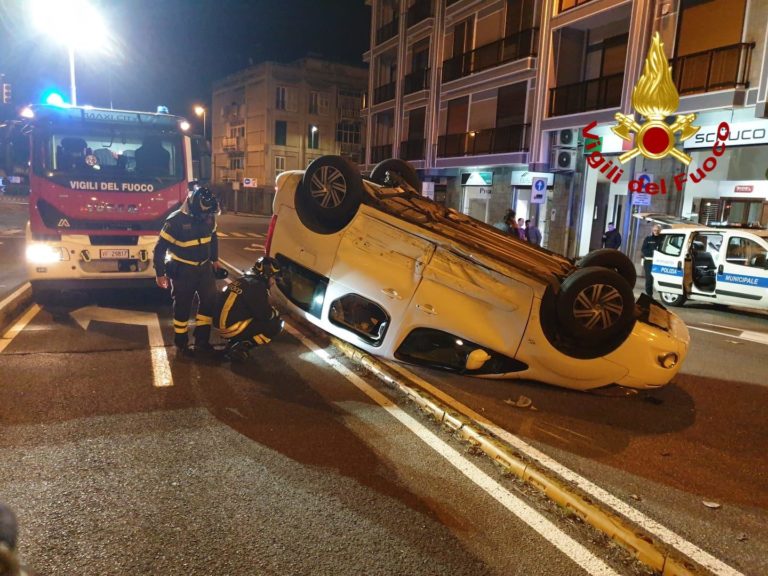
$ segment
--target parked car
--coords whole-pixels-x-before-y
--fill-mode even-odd
[[[723,304],[768,310],[768,231],[700,226],[667,229],[661,231],[663,238],[660,249],[654,253],[652,270],[655,287],[664,303],[674,306],[681,306],[688,300]]]
[[[616,383],[635,388],[652,388],[666,385],[678,371],[688,349],[689,334],[682,320],[648,297],[634,298],[635,266],[617,250],[599,250],[576,262],[514,237],[420,195],[421,183],[411,165],[393,158],[378,164],[366,179],[354,165],[338,156],[324,156],[312,162],[306,171],[288,171],[279,176],[266,252],[280,261],[283,272],[277,292],[285,307],[326,331],[376,356],[483,377],[529,379],[580,390]]]

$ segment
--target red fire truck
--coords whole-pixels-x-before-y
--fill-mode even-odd
[[[31,136],[29,216],[26,253],[29,277],[36,295],[40,297],[52,290],[154,285],[152,250],[165,218],[180,206],[188,192],[188,182],[193,179],[191,140],[184,130],[189,126],[182,118],[164,113],[151,113],[82,107],[62,107],[40,105],[27,108],[22,113]]]

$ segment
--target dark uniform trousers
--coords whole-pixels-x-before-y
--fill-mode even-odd
[[[208,262],[198,266],[190,265],[180,262],[175,262],[174,271],[171,278],[171,295],[174,301],[173,308],[174,343],[177,347],[185,347],[188,341],[188,329],[195,293],[199,296],[199,303],[195,321],[194,337],[196,344],[208,343],[210,335],[214,310],[217,296],[216,284],[212,264]]]

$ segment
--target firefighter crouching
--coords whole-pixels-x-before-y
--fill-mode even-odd
[[[220,295],[216,309],[215,324],[221,336],[229,341],[226,355],[233,360],[243,360],[247,359],[253,347],[267,344],[283,330],[283,322],[278,311],[269,303],[269,289],[274,282],[274,278],[280,271],[278,263],[270,257],[263,257],[258,259],[254,266],[241,277],[232,281]]]
[[[173,307],[174,344],[180,353],[187,354],[213,351],[209,341],[217,295],[214,272],[219,269],[218,256],[218,243],[215,218],[219,208],[218,202],[208,188],[195,186],[179,209],[167,217],[154,250],[154,263],[157,285],[164,289],[171,288]],[[194,348],[189,348],[188,327],[195,293],[199,299],[194,332]],[[166,264],[166,255],[171,257]]]

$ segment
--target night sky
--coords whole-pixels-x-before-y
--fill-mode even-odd
[[[158,104],[167,105],[172,113],[193,118],[192,106],[198,102],[210,103],[212,82],[253,64],[268,60],[287,62],[310,54],[341,62],[363,66],[362,55],[369,48],[370,8],[361,0],[91,0],[100,9],[109,30],[111,42],[107,50],[78,53],[76,59],[76,79],[78,103],[106,107],[125,109],[155,110]],[[0,71],[13,86],[14,105],[38,102],[46,89],[56,88],[69,99],[69,74],[67,50],[32,28],[25,0],[0,0]]]

